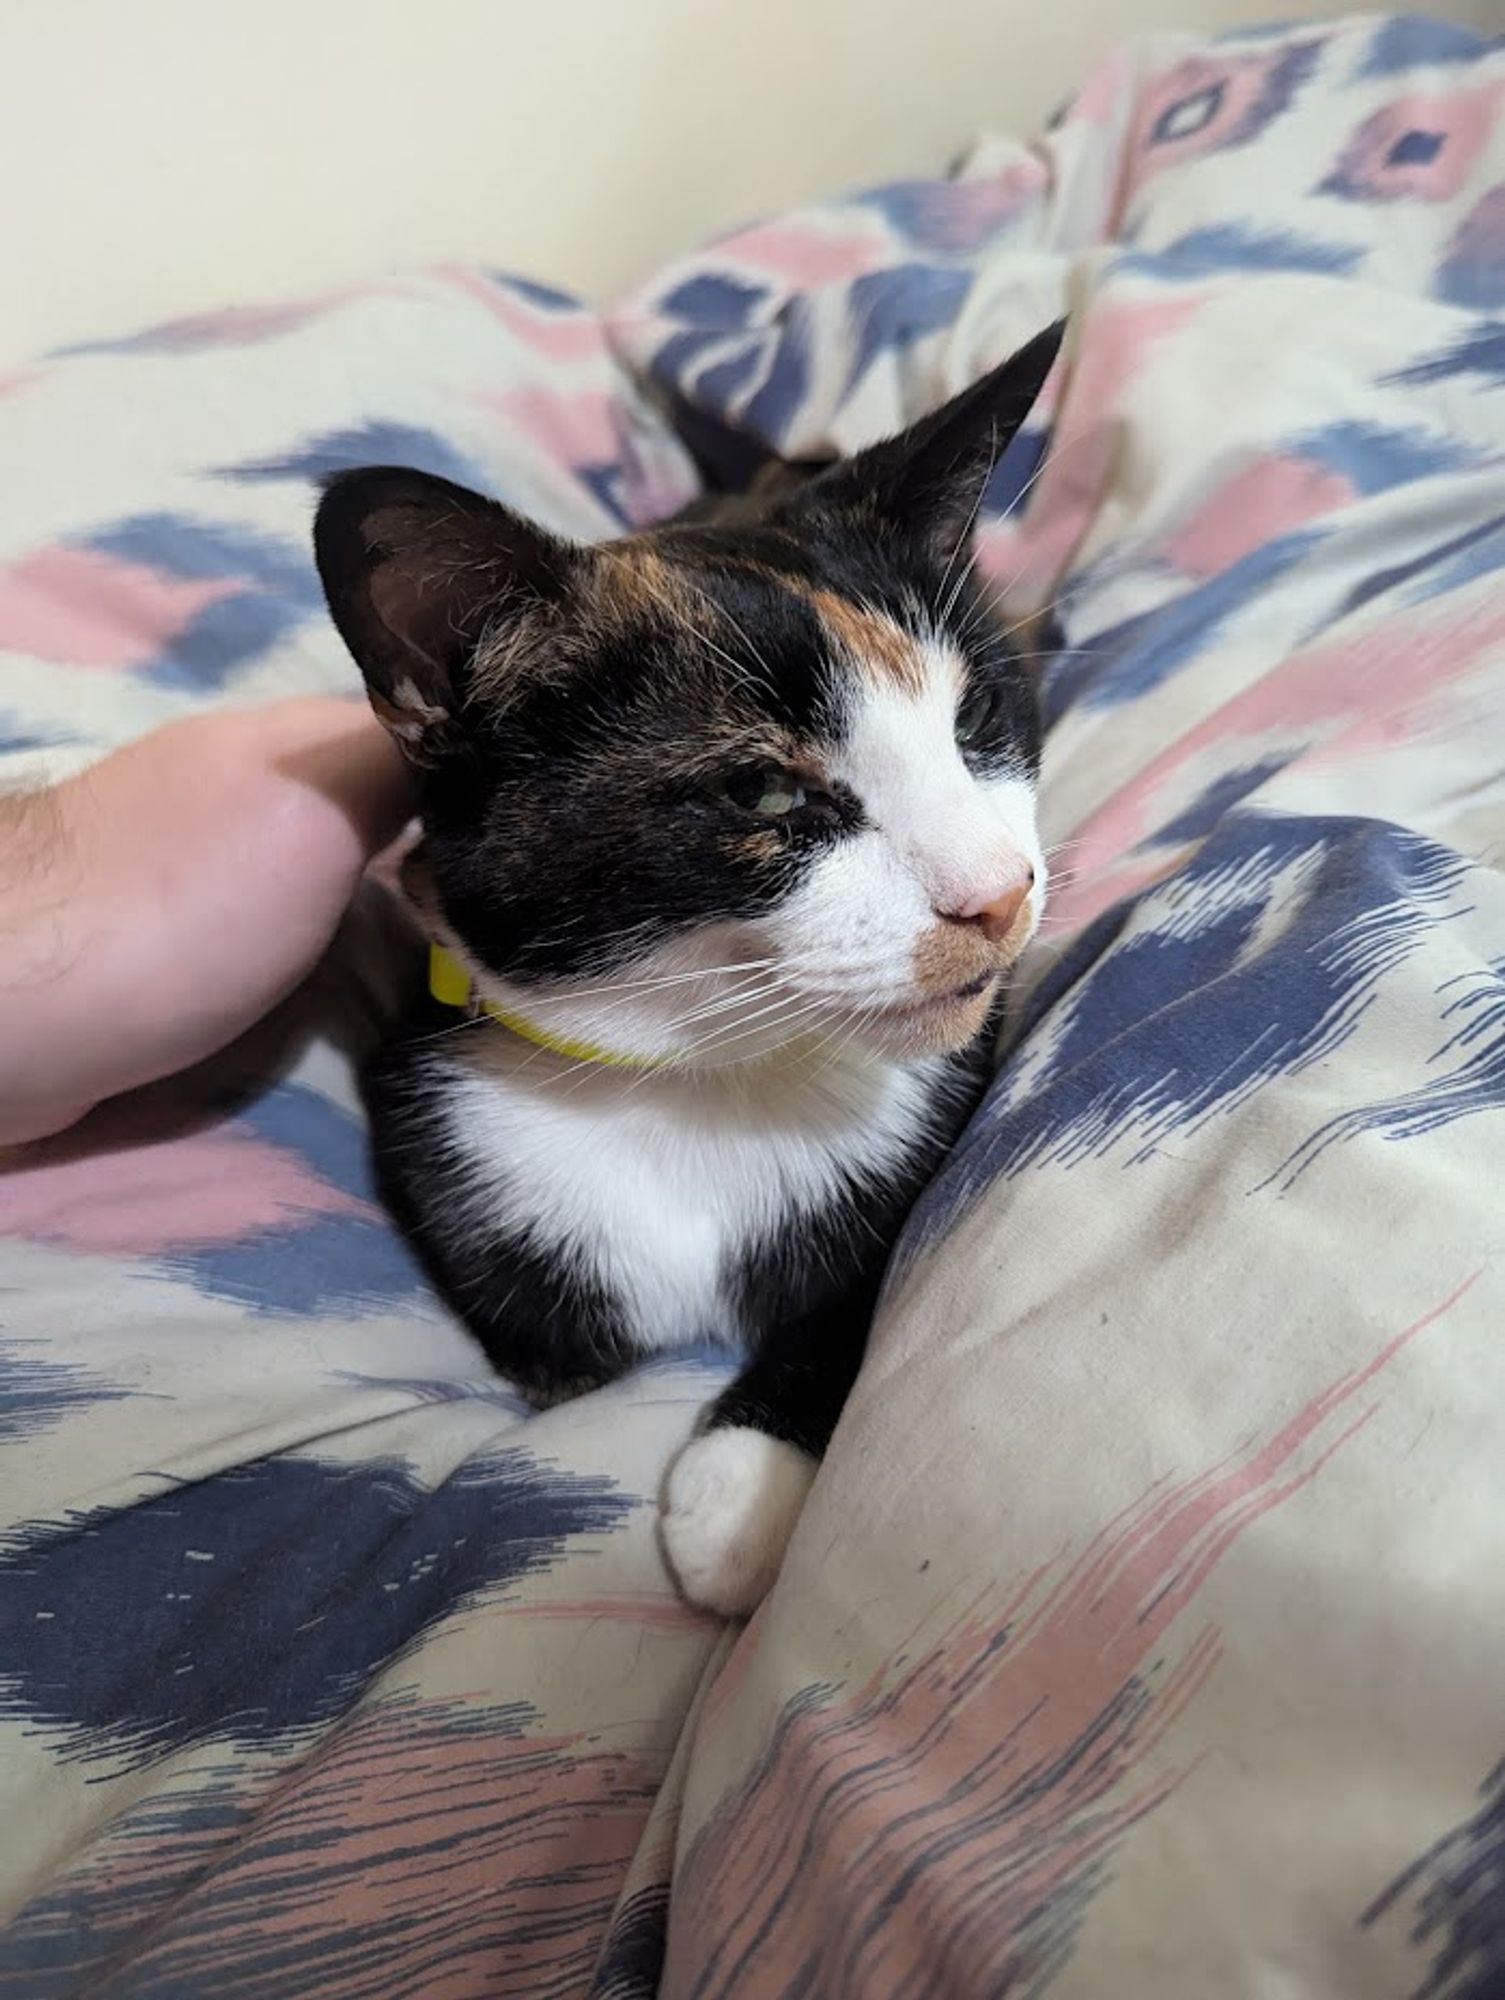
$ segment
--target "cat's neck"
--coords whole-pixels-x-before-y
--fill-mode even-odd
[[[842,1054],[866,1067],[887,1067],[882,1058],[859,1051],[845,1041],[842,1022],[828,1019],[804,997],[778,984],[759,964],[694,963],[649,977],[624,976],[541,989],[496,979],[452,949],[436,945],[431,956],[430,991],[445,1004],[479,1013],[534,1054],[581,1068],[594,1067],[634,1075],[669,1073],[732,1077],[764,1067],[805,1068]]]
[[[575,1058],[527,1040],[493,1018],[480,1016],[438,1047],[522,1107],[529,1102],[546,1115],[567,1114],[571,1125],[597,1116],[688,1129],[800,1132],[823,1149],[919,1091],[926,1098],[954,1059],[936,1054],[909,1060],[881,1054],[849,1040],[812,1035],[757,1055],[636,1067]]]
[[[483,1033],[488,1067],[522,1081],[533,1080],[552,1090],[564,1079],[592,1080],[594,1087],[671,1100],[687,1094],[704,1098],[795,1087],[828,1089],[844,1097],[854,1085],[870,1087],[895,1074],[934,1067],[937,1057],[904,1060],[874,1051],[825,1030],[781,1037],[757,1023],[749,1034],[702,1049],[653,1040],[647,1031],[637,1038],[607,1043],[571,1034],[556,1020],[552,1027],[498,1008],[474,1022],[478,1047]]]

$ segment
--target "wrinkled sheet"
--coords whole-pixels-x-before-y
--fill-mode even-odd
[[[994,478],[977,545],[1003,615],[1031,633],[1049,725],[1042,800],[1055,877],[1048,924],[1021,977],[994,1088],[901,1243],[865,1370],[771,1600],[741,1634],[678,1603],[653,1540],[655,1488],[719,1365],[691,1356],[532,1417],[439,1307],[374,1199],[353,1073],[386,1011],[403,944],[373,892],[310,985],[228,1055],[13,1158],[0,1176],[0,1986],[17,2000],[697,1995],[1426,1996],[1479,2000],[1505,1982],[1505,575],[1505,51],[1446,23],[1396,18],[1134,43],[1103,64],[1039,142],[983,141],[948,178],[896,185],[760,225],[685,260],[604,318],[538,286],[468,268],[217,314],[48,357],[0,386],[0,780],[64,770],[196,706],[353,685],[307,552],[313,481],[341,465],[396,459],[480,486],[583,537],[651,520],[757,456],[854,448],[939,400],[1066,307],[1075,320],[1068,359]]]

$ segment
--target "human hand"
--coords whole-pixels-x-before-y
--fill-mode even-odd
[[[343,699],[310,695],[247,711],[212,711],[154,731],[59,785],[24,797],[0,798],[0,1145],[58,1132],[105,1098],[187,1067],[229,1043],[295,988],[326,949],[370,858],[397,837],[412,810],[411,779],[393,741],[364,707]]]

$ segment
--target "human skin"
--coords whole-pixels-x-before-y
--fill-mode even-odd
[[[0,798],[0,1146],[22,1143],[61,1131],[106,1098],[188,1067],[236,1039],[297,986],[326,949],[370,859],[398,835],[413,809],[410,780],[399,751],[363,704],[309,695],[250,710],[217,710],[161,727],[47,790]]]

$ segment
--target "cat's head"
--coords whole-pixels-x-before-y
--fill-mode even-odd
[[[1040,743],[1030,677],[971,575],[968,535],[988,472],[1038,395],[1061,341],[1056,327],[907,432],[827,469],[737,525],[669,524],[594,548],[568,544],[496,503],[416,471],[375,467],[335,479],[319,508],[315,549],[333,618],[364,675],[374,708],[422,771],[420,892],[435,932],[466,960],[483,992],[563,1034],[631,1050],[734,1060],[799,1036],[849,1036],[888,1053],[917,1054],[960,1046],[979,1030],[1005,970],[1037,927],[1046,883],[1033,806]]]

